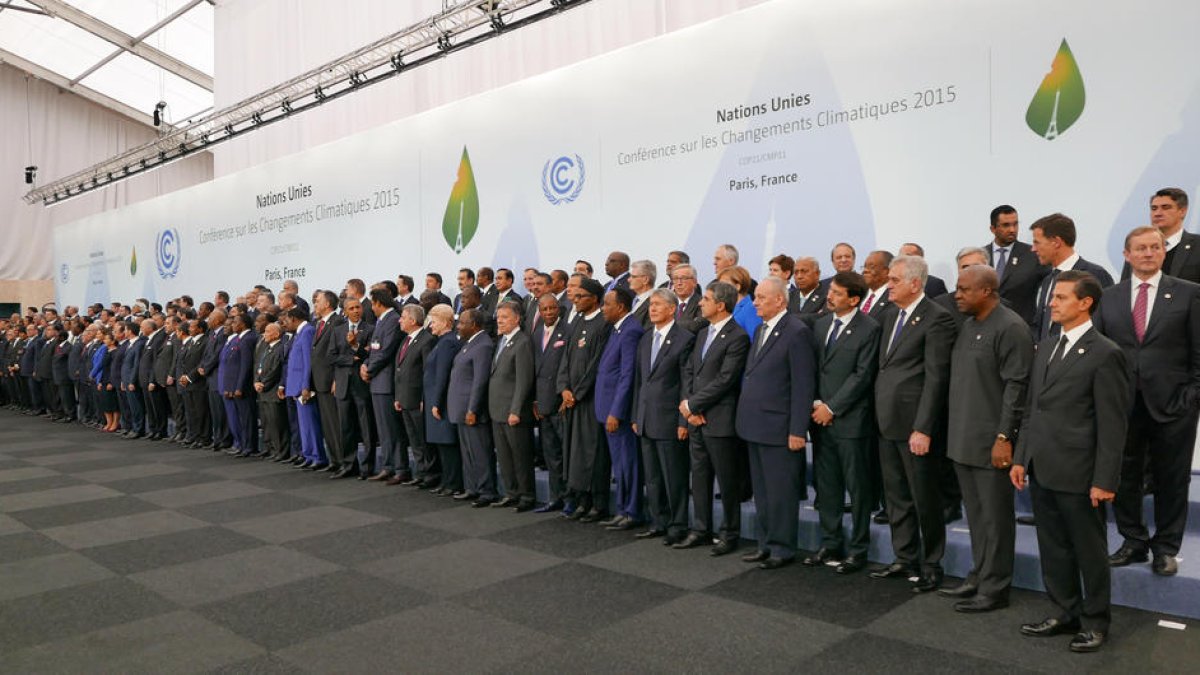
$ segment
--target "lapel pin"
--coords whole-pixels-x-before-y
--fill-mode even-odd
[[[919,323],[921,319],[921,317],[920,316],[917,316],[912,319],[913,323]]]
[[[1078,350],[1078,354],[1084,354],[1086,350],[1083,348],[1079,348]]]
[[[1164,299],[1171,299],[1172,295],[1169,293],[1167,293],[1163,295]]]
[[[668,345],[672,344],[671,343],[670,339],[669,341],[668,339],[665,344]]]
[[[977,340],[981,340],[982,336],[981,334],[977,334],[976,339]]]

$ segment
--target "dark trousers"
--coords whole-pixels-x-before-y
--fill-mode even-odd
[[[868,456],[875,443],[865,438],[840,438],[829,428],[819,428],[815,435],[814,470],[817,488],[817,507],[822,534],[822,547],[837,552],[843,551],[850,556],[865,556],[869,547],[872,510],[876,503],[873,494],[873,481]],[[842,496],[849,492],[851,507],[851,531],[848,538],[844,530],[843,519],[844,504]]]
[[[1111,582],[1108,558],[1107,528],[1103,508],[1092,507],[1089,495],[1059,492],[1040,487],[1036,480],[1036,470],[1031,465],[1030,487],[1036,524],[1040,563],[1045,587],[1050,598],[1061,610],[1060,621],[1080,620],[1083,629],[1107,632],[1111,619],[1110,600]]]
[[[464,489],[484,500],[493,500],[497,498],[496,483],[495,458],[490,425],[486,423],[478,423],[474,425],[468,425],[464,423],[455,423],[463,460],[464,478]]]
[[[187,416],[183,401],[183,397],[177,385],[168,385],[165,389],[167,397],[168,407],[170,411],[170,418],[174,423],[174,434],[181,437],[186,437],[188,433]]]
[[[691,530],[703,534],[712,534],[716,529],[713,520],[713,482],[715,476],[720,492],[722,507],[722,520],[718,534],[722,540],[736,543],[740,536],[741,524],[740,487],[742,480],[740,473],[740,440],[734,437],[713,436],[706,433],[706,427],[689,426],[689,447],[693,505],[693,521]]]
[[[638,440],[628,422],[622,421],[614,434],[605,432],[616,486],[616,495],[615,513],[637,520],[641,518],[643,479]]]
[[[371,457],[375,448],[373,413],[369,392],[364,385],[361,392],[355,392],[355,385],[351,384],[349,393],[337,401],[339,422],[342,440],[342,447],[349,462],[353,458],[357,461],[357,449],[360,442]],[[369,461],[359,462],[359,470],[364,473],[370,472]]]
[[[29,407],[35,412],[41,413],[46,411],[46,406],[43,398],[39,381],[34,380],[32,376],[20,376],[23,382],[29,397]]]
[[[300,432],[300,428],[298,408],[295,398],[289,397],[285,399],[285,404],[287,408],[287,414],[289,433],[289,440],[290,456],[295,457],[302,456],[303,452],[302,437]]]
[[[165,388],[156,384],[153,390],[143,388],[147,412],[148,430],[151,434],[165,436],[167,432],[167,422],[170,416],[170,409]]]
[[[562,499],[566,495],[563,447],[562,418],[558,413],[550,416],[541,418],[538,422],[538,428],[540,444],[548,475],[548,489],[549,503]]]
[[[337,399],[331,392],[317,392],[315,396],[321,422],[322,433],[326,450],[331,464],[339,467],[347,464],[355,458],[355,451],[344,444]]]
[[[395,473],[407,476],[411,475],[407,437],[398,413],[394,408],[394,399],[391,393],[372,393],[373,408],[379,435],[379,455],[375,461],[377,471],[385,470],[390,473]]]
[[[287,411],[284,401],[277,399],[273,401],[259,402],[258,406],[262,424],[265,450],[274,456],[285,456],[289,454],[289,440]],[[268,392],[271,397],[275,396],[273,392]]]
[[[256,397],[243,395],[244,397],[231,399],[234,408],[237,412],[237,417],[241,442],[241,449],[244,454],[257,453],[259,448],[257,403]]]
[[[231,447],[233,442],[232,434],[227,422],[224,401],[219,391],[212,389],[208,389],[208,397],[212,435],[212,440],[214,444],[222,448]]]
[[[1197,414],[1193,413],[1164,424],[1153,422],[1140,392],[1135,397],[1134,406],[1130,417],[1120,481],[1113,507],[1115,519],[1126,544],[1139,551],[1149,549],[1156,555],[1176,556],[1179,552],[1185,530],[1189,504],[1190,475],[1197,429]],[[1154,484],[1154,508],[1155,534],[1150,536],[1143,514],[1144,478],[1148,459],[1149,471]]]
[[[607,512],[611,490],[612,465],[606,442],[604,427],[596,419],[594,411],[594,400],[589,396],[568,410],[564,418],[564,435],[568,440],[566,447],[566,460],[564,469],[571,498],[581,508],[594,508],[601,512]]]
[[[535,499],[533,432],[532,425],[525,423],[511,426],[506,422],[494,421],[492,429],[500,472],[506,497],[516,498],[523,503],[532,503]]]
[[[52,380],[47,379],[39,381],[39,385],[44,407],[51,415],[57,416],[61,414],[61,409],[59,401],[58,388]]]
[[[792,452],[785,446],[779,446],[748,443],[750,471],[756,509],[755,527],[759,550],[768,552],[771,556],[789,560],[794,558],[797,545],[800,495],[804,492],[805,456],[804,452]]]
[[[136,389],[133,391],[125,391],[124,395],[130,419],[130,429],[137,434],[141,434],[145,432],[145,408],[142,390]]]
[[[212,424],[207,390],[194,384],[184,388],[185,407],[189,415],[188,424],[189,434],[188,438],[197,443],[204,445],[212,443]]]
[[[74,420],[78,418],[78,413],[75,383],[70,381],[57,384],[59,402],[62,413],[70,419]]]
[[[688,530],[688,490],[690,470],[690,461],[687,442],[676,439],[652,439],[644,436],[640,439],[646,490],[646,510],[653,529],[663,530],[676,537],[683,535]]]
[[[883,470],[885,498],[891,532],[892,545],[896,561],[927,572],[940,571],[946,540],[939,471],[942,459],[932,452],[919,457],[910,451],[907,439],[899,441],[880,438],[878,442],[880,461]]]
[[[442,443],[433,444],[439,454],[441,469],[441,488],[457,492],[464,489],[462,460],[461,451],[457,443],[446,444]]]
[[[114,384],[114,390],[116,397],[118,406],[119,424],[119,428],[126,430],[131,429],[130,414],[126,393],[122,384]]]
[[[79,403],[80,415],[80,419],[86,422],[91,422],[95,421],[96,413],[95,396],[96,392],[94,383],[90,384],[85,380],[78,383],[76,391]]]
[[[418,409],[404,409],[399,412],[413,455],[413,477],[420,478],[424,483],[432,485],[439,483],[441,479],[441,467],[440,456],[437,450],[427,444],[424,431],[425,427],[424,413]]]
[[[966,581],[977,585],[979,593],[988,597],[1007,598],[1012,578],[1015,553],[1015,533],[1014,490],[1007,471],[990,468],[982,468],[956,463],[955,468],[962,491],[972,546],[973,567]]]

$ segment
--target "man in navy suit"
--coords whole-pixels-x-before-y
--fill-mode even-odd
[[[688,508],[689,462],[686,421],[680,414],[678,405],[682,398],[681,393],[683,366],[690,356],[695,335],[674,320],[679,299],[669,290],[660,288],[653,291],[648,302],[648,316],[653,328],[642,335],[637,352],[637,371],[634,390],[634,430],[640,438],[645,474],[647,509],[651,522],[651,528],[637,536],[644,538],[665,535],[676,542],[682,541],[688,529]]]
[[[308,313],[298,307],[293,307],[286,312],[288,330],[294,334],[287,353],[287,362],[285,367],[284,394],[295,401],[297,428],[301,453],[292,460],[300,468],[315,470],[327,466],[322,444],[322,432],[320,426],[320,417],[311,383],[311,352],[315,330],[308,320]]]
[[[559,411],[562,400],[556,385],[558,369],[566,349],[567,328],[563,319],[560,305],[552,293],[547,292],[538,299],[538,311],[541,317],[533,331],[530,342],[534,353],[534,413],[537,423],[541,448],[548,474],[548,499],[545,505],[534,510],[540,513],[562,510],[565,494],[564,452],[563,441],[564,435],[563,418]]]
[[[811,256],[802,256],[795,259],[794,266],[793,279],[796,296],[794,300],[790,299],[789,310],[810,322],[826,311],[825,286],[821,283],[819,262]],[[796,306],[793,310],[791,302]]]
[[[594,408],[597,421],[604,426],[606,440],[616,484],[616,501],[613,517],[600,523],[611,529],[628,530],[640,523],[642,478],[637,439],[630,426],[633,382],[636,368],[637,345],[643,333],[641,325],[632,315],[633,292],[627,288],[618,286],[605,294],[603,311],[606,322],[611,326],[611,333],[602,353],[597,370]]]
[[[144,434],[145,418],[144,400],[142,396],[142,391],[138,384],[138,373],[142,354],[147,340],[144,336],[137,336],[131,340],[122,363],[121,376],[121,381],[130,415],[131,430],[125,436],[131,439],[141,438]]]
[[[1060,213],[1055,213],[1037,220],[1030,227],[1033,237],[1032,249],[1040,263],[1051,269],[1039,285],[1033,327],[1035,343],[1048,336],[1058,334],[1058,328],[1051,319],[1048,305],[1053,293],[1053,285],[1059,273],[1068,270],[1086,271],[1094,275],[1104,289],[1113,285],[1112,277],[1103,267],[1084,259],[1075,253],[1076,229],[1074,220]]]
[[[256,398],[253,392],[254,366],[254,354],[259,336],[251,329],[249,316],[241,312],[232,319],[234,334],[226,341],[228,356],[222,361],[221,372],[223,394],[231,411],[229,417],[235,439],[236,454],[246,457],[258,456],[258,426]]]
[[[605,264],[605,272],[609,275],[610,280],[604,287],[604,292],[608,292],[617,287],[629,288],[629,280],[630,258],[628,254],[620,251],[612,251],[606,259]]]
[[[815,388],[816,366],[811,332],[802,320],[787,314],[786,284],[777,278],[767,276],[756,288],[754,304],[763,321],[752,341],[738,404],[736,427],[739,436],[747,442],[756,510],[757,551],[742,558],[747,562],[759,563],[762,569],[777,569],[793,561],[797,544],[799,500],[804,491],[805,449]]]
[[[142,334],[145,340],[145,346],[139,364],[138,381],[143,393],[147,416],[149,440],[159,440],[165,437],[167,429],[167,421],[170,416],[170,408],[165,389],[155,376],[155,368],[159,352],[166,341],[167,336],[153,320],[147,319],[142,322]]]
[[[1000,297],[1029,324],[1033,324],[1037,310],[1037,298],[1039,285],[1050,270],[1039,262],[1030,245],[1017,240],[1019,225],[1018,212],[1011,206],[1006,204],[995,207],[990,214],[990,230],[994,238],[983,249],[986,253],[986,263],[995,269],[1000,279]]]
[[[211,312],[207,319],[209,329],[197,373],[206,379],[208,391],[208,399],[212,429],[212,442],[211,447],[214,451],[228,449],[232,444],[232,436],[227,424],[224,403],[220,393],[220,384],[218,374],[220,354],[229,335],[224,326],[226,318],[224,310],[216,309]]]
[[[466,309],[459,317],[457,329],[462,346],[454,358],[446,400],[446,414],[456,428],[464,460],[464,493],[454,498],[462,501],[471,500],[474,508],[486,507],[497,501],[496,478],[496,462],[488,413],[487,394],[494,344],[483,328],[483,309]]]
[[[373,312],[377,317],[367,359],[360,369],[361,379],[369,384],[380,444],[377,472],[370,480],[386,481],[393,485],[411,480],[407,439],[399,413],[395,410],[394,383],[396,354],[404,337],[399,321],[399,317],[393,306],[394,298],[386,288],[373,288],[370,295]]]
[[[736,407],[749,347],[749,337],[737,322],[732,320],[732,312],[738,301],[737,288],[725,282],[712,282],[704,292],[699,307],[707,326],[698,333],[691,356],[684,362],[679,411],[687,419],[693,506],[693,520],[690,532],[676,547],[687,548],[711,542],[714,534],[713,509],[713,481],[715,477],[720,488],[722,512],[718,541],[709,552],[713,556],[725,555],[737,549],[741,527],[742,446],[735,429]]]
[[[1136,228],[1126,237],[1124,255],[1132,270],[1132,277],[1105,291],[1093,319],[1096,328],[1123,349],[1133,374],[1130,416],[1120,483],[1113,511],[1124,544],[1109,558],[1113,567],[1146,561],[1153,553],[1152,572],[1166,577],[1178,573],[1177,557],[1185,531],[1189,504],[1190,472],[1200,407],[1200,285],[1164,274],[1165,245],[1161,230],[1153,227]],[[1144,477],[1147,467],[1154,482],[1154,509],[1155,533],[1151,537],[1143,518]]]
[[[406,334],[397,350],[394,372],[394,392],[395,408],[399,414],[414,455],[413,477],[405,484],[411,487],[433,488],[442,484],[442,468],[438,450],[426,441],[424,413],[421,408],[423,379],[426,359],[436,345],[437,337],[423,327],[426,314],[421,305],[407,305],[401,310],[400,328]]]

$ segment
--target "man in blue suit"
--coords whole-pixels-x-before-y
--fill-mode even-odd
[[[40,388],[33,378],[36,367],[38,354],[44,343],[44,339],[39,335],[36,327],[30,324],[27,328],[27,342],[20,359],[18,372],[22,385],[29,394],[32,405],[28,414],[39,415],[46,413],[46,408],[42,397]]]
[[[229,338],[222,353],[220,372],[222,394],[225,400],[230,427],[234,437],[234,447],[227,454],[246,456],[258,456],[256,405],[253,394],[254,354],[259,336],[250,329],[248,314],[238,314],[233,319],[233,333]]]
[[[215,451],[227,449],[232,445],[232,436],[227,423],[224,403],[220,393],[220,385],[218,372],[221,352],[228,337],[228,332],[225,328],[226,313],[222,310],[216,309],[209,314],[207,320],[210,329],[203,347],[203,353],[197,373],[205,378],[207,384],[209,405],[212,428],[212,440],[211,449]]]
[[[787,288],[781,279],[767,276],[756,287],[754,304],[762,323],[753,337],[737,408],[736,429],[739,436],[747,442],[756,510],[757,551],[743,557],[744,562],[759,563],[761,569],[777,569],[793,561],[797,544],[799,502],[804,489],[806,435],[808,431],[815,387],[816,368],[811,332],[802,320],[787,313]]]
[[[631,427],[632,392],[636,370],[638,344],[644,331],[639,321],[630,317],[634,295],[627,287],[618,285],[605,294],[602,310],[606,321],[613,328],[602,353],[596,376],[596,393],[594,407],[597,421],[603,425],[616,482],[616,500],[613,518],[600,522],[610,530],[628,530],[640,523],[642,479],[638,440]]]
[[[476,508],[486,507],[497,501],[495,459],[487,403],[487,395],[494,345],[492,340],[484,331],[484,309],[466,309],[459,317],[457,329],[462,346],[454,358],[447,395],[446,413],[456,428],[464,460],[464,494],[454,497],[461,501],[473,498],[472,506]]]
[[[146,343],[146,337],[139,335],[130,342],[123,361],[121,371],[121,381],[130,415],[130,431],[126,434],[126,438],[134,439],[142,437],[145,423],[145,411],[141,388],[138,384],[138,375],[141,357]]]
[[[386,287],[378,287],[371,290],[370,295],[373,312],[377,318],[366,361],[360,368],[360,378],[369,384],[379,439],[379,455],[376,460],[377,473],[369,479],[377,481],[388,480],[388,485],[396,485],[411,480],[407,438],[400,415],[395,409],[394,388],[395,364],[397,352],[405,336],[400,327],[399,313],[394,309],[394,297]]]
[[[284,395],[295,400],[298,431],[300,437],[301,453],[293,462],[301,468],[314,470],[324,468],[327,464],[323,451],[319,413],[311,385],[311,354],[315,328],[308,323],[308,313],[298,307],[293,307],[285,313],[290,329],[294,334],[288,354]]]

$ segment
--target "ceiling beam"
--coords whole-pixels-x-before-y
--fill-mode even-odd
[[[26,0],[53,16],[68,22],[97,36],[128,52],[136,55],[210,92],[213,92],[213,77],[160,50],[153,47],[73,6],[59,0]]]
[[[128,105],[90,88],[79,84],[72,85],[68,79],[43,67],[33,63],[4,49],[0,49],[0,63],[6,63],[33,76],[56,86],[64,90],[69,91],[103,107],[125,116],[150,128],[154,128],[152,118],[148,113],[137,110]]]
[[[141,43],[150,36],[189,11],[205,0],[192,0],[133,39],[133,45]],[[119,48],[100,61],[94,64],[72,80],[72,85],[78,83],[126,51],[122,48]]]

